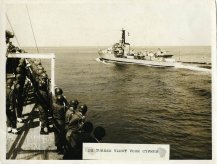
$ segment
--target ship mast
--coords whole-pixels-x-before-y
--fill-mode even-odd
[[[122,43],[125,44],[125,31],[122,27],[122,31],[121,29],[122,33]]]

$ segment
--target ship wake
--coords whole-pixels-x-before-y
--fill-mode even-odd
[[[184,64],[180,62],[176,62],[178,63],[175,63],[175,68],[183,69],[187,69],[195,71],[204,72],[211,73],[211,69],[199,67],[198,65],[192,64]]]

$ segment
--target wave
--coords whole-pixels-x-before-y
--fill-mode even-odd
[[[105,64],[111,64],[105,61],[100,59],[101,58],[99,58],[94,59],[98,62]]]
[[[204,72],[211,73],[211,69],[199,67],[199,66],[191,64],[192,65],[188,64],[190,65],[185,65],[182,63],[177,62],[176,64],[175,62],[175,68],[190,69],[188,70],[199,71]]]
[[[195,64],[204,64],[211,65],[211,63],[203,62],[182,62],[182,63]]]

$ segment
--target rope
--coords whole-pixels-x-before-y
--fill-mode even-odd
[[[31,27],[31,28],[33,35],[36,46],[38,54],[39,52],[39,51],[36,40],[33,28],[31,20],[29,13],[28,7],[26,3],[26,7],[29,19]]]
[[[16,40],[19,47],[21,48],[21,47],[17,38],[14,31],[11,23],[7,14],[6,12],[6,17],[11,28]]]

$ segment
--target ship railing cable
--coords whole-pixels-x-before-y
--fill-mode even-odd
[[[32,24],[31,19],[29,12],[29,10],[27,5],[26,3],[26,7],[29,19],[31,28],[33,35],[35,43],[37,50],[38,54],[39,52],[38,45],[37,44],[35,35]]]
[[[15,34],[13,27],[7,14],[6,12],[6,17],[9,24],[13,33],[17,43],[20,48],[21,48],[20,44]]]

